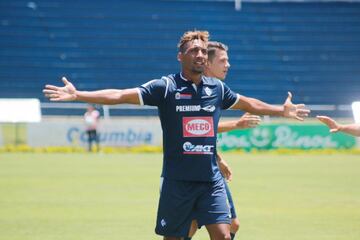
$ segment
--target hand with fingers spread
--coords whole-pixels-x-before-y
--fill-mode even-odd
[[[44,90],[43,91],[44,95],[51,101],[72,101],[76,100],[76,89],[72,83],[68,81],[64,76],[62,79],[62,80],[65,86],[61,87],[56,86],[52,85],[46,85]]]
[[[288,92],[288,96],[284,104],[283,103],[284,111],[284,117],[297,119],[298,120],[303,121],[305,117],[308,117],[310,110],[305,108],[305,105],[303,104],[293,104],[291,100],[292,99],[292,95],[291,92]]]
[[[241,129],[250,128],[254,128],[260,124],[261,120],[260,116],[251,114],[250,113],[246,113],[237,121],[236,126],[236,128]]]
[[[332,133],[337,132],[340,130],[341,125],[339,124],[333,119],[329,117],[325,116],[317,116],[317,120],[318,119],[329,127],[330,130],[328,130]]]

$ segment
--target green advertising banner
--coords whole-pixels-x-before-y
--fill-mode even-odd
[[[296,149],[322,149],[326,148],[347,149],[352,148],[356,146],[356,141],[355,137],[340,133],[331,134],[326,126],[319,124],[309,124],[305,125],[301,124],[270,124],[268,125],[262,125],[253,129],[237,130],[225,133],[219,134],[218,139],[218,147],[225,151],[239,149],[247,150],[256,149],[263,150],[283,148]]]

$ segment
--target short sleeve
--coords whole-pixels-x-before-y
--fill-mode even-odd
[[[226,84],[221,81],[220,82],[222,85],[222,109],[229,109],[231,108],[239,101],[240,95],[232,91]]]
[[[138,87],[139,93],[139,97],[141,105],[158,106],[163,102],[166,95],[167,88],[168,84],[168,81],[164,78],[160,79],[158,79],[152,80]]]

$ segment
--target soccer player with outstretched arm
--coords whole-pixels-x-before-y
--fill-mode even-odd
[[[181,72],[172,74],[148,82],[136,88],[120,90],[112,89],[93,91],[78,91],[70,81],[63,78],[64,86],[46,85],[43,93],[52,101],[80,101],[101,104],[121,104],[125,103],[157,106],[163,132],[163,167],[162,174],[163,180],[161,188],[155,232],[163,236],[165,240],[179,240],[188,234],[190,224],[193,218],[197,219],[199,226],[205,225],[212,240],[230,240],[230,225],[231,221],[224,182],[216,161],[216,138],[218,123],[222,109],[238,109],[258,115],[271,115],[302,120],[310,113],[303,104],[292,104],[290,92],[286,102],[281,106],[274,106],[253,98],[245,97],[234,92],[224,83],[217,79],[204,76],[203,74],[208,57],[208,42],[209,34],[205,31],[189,31],[182,36],[178,45],[179,52],[177,57],[181,65]]]

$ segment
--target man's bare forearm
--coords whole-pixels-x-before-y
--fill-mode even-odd
[[[339,131],[349,134],[356,136],[359,136],[360,138],[360,124],[346,124],[344,125],[340,125],[339,127]]]
[[[219,123],[218,126],[218,133],[227,132],[238,128],[237,125],[238,120],[233,120],[235,121],[224,121]]]
[[[138,94],[136,89],[127,89],[123,90],[113,89],[103,89],[105,90],[89,91],[76,91],[76,100],[90,103],[101,104],[110,105],[126,103],[133,104],[139,104]]]
[[[258,115],[266,115],[283,117],[284,115],[284,108],[283,106],[273,105],[268,104],[257,99],[241,96],[239,102],[235,106],[235,107],[247,112]]]

